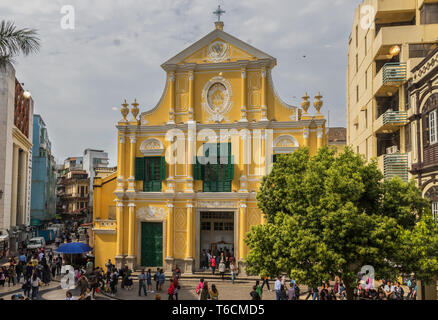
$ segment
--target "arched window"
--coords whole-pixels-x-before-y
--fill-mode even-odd
[[[424,105],[422,110],[423,140],[423,147],[426,148],[438,142],[438,115],[437,111],[438,105],[438,93],[433,93],[428,99]]]
[[[427,190],[427,191],[425,194],[425,198],[429,199],[431,202],[431,208],[434,219],[437,219],[438,217],[438,186],[434,186]]]

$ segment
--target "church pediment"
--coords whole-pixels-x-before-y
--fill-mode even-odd
[[[194,63],[197,64],[210,63],[214,63],[235,62],[240,60],[244,60],[253,61],[258,59],[254,56],[230,43],[227,42],[220,38],[217,38],[207,45],[202,48],[179,63],[180,64]]]
[[[209,34],[164,63],[162,66],[165,69],[170,66],[185,64],[198,64],[221,63],[244,61],[271,60],[275,65],[276,59],[269,55],[263,52],[219,29],[217,29]]]

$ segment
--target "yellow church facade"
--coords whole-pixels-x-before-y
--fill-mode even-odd
[[[93,244],[97,266],[104,266],[109,259],[119,267],[126,264],[131,268],[162,267],[168,273],[177,265],[186,274],[200,269],[202,250],[229,250],[239,263],[241,271],[248,249],[243,240],[252,226],[265,223],[265,218],[257,206],[256,195],[263,177],[268,173],[277,154],[291,153],[300,146],[307,146],[312,154],[327,143],[326,120],[320,112],[322,106],[321,95],[316,95],[314,103],[316,115],[307,113],[311,103],[307,94],[300,108],[286,104],[279,97],[274,89],[271,72],[276,65],[276,59],[223,31],[223,22],[218,21],[213,31],[162,65],[167,75],[165,91],[155,108],[140,114],[137,101],[130,109],[126,101],[121,108],[123,119],[118,122],[118,152],[117,171],[103,178],[99,177],[94,180],[94,201]]]

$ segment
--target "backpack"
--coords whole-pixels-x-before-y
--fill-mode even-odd
[[[202,290],[203,286],[203,283],[199,283],[195,291],[196,294],[199,295],[201,290]]]

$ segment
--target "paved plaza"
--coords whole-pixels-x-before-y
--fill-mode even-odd
[[[219,280],[206,280],[210,287],[214,283],[219,292],[219,300],[250,300],[251,298],[249,294],[255,281],[244,280],[235,282],[233,285],[230,280]],[[113,297],[107,294],[103,293],[96,294],[96,300],[112,300],[116,299],[125,300],[155,300],[158,293],[163,301],[168,299],[167,289],[170,283],[168,279],[161,292],[148,293],[148,296],[138,296],[138,282],[134,280],[134,285],[132,290],[121,289],[119,284],[117,295]],[[52,281],[49,286],[44,286],[40,288],[40,292],[38,296],[38,300],[65,300],[66,290],[62,289],[59,280],[58,276],[56,280]],[[192,279],[183,279],[180,280],[181,289],[179,292],[179,300],[196,300],[197,296],[195,290],[200,280]],[[8,288],[7,283],[4,288],[0,286],[0,297],[6,300],[10,300],[13,294],[24,294],[20,284]],[[263,293],[263,300],[275,300],[275,292],[269,292],[265,286]],[[79,299],[80,290],[77,288],[71,291],[75,299]],[[304,293],[307,288],[301,286],[301,292]],[[272,290],[274,284],[272,281],[270,284]]]

